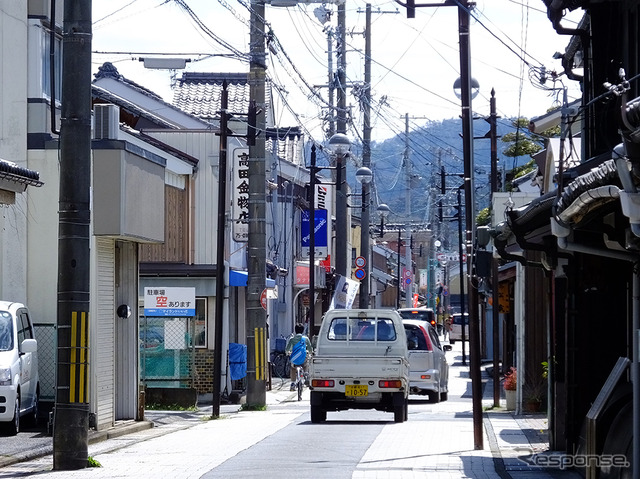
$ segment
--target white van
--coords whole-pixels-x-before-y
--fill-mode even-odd
[[[23,304],[12,302],[0,301],[0,424],[9,435],[16,435],[20,429],[20,416],[28,416],[32,424],[37,425],[39,396],[39,382],[37,352],[37,342],[35,338],[33,324],[28,310]]]
[[[449,334],[449,340],[450,344],[454,344],[456,340],[463,341],[463,327],[464,327],[464,340],[469,342],[469,318],[468,313],[464,313],[464,325],[462,319],[462,313],[454,313],[451,318],[451,324]]]

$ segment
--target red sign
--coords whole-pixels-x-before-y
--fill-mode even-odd
[[[331,257],[329,254],[325,260],[323,260],[319,261],[320,265],[324,267],[326,272],[331,272]]]
[[[356,269],[354,274],[357,279],[360,280],[364,279],[366,275],[366,273],[364,269],[359,268],[357,269]]]
[[[267,289],[265,288],[262,292],[260,298],[260,302],[262,307],[266,312],[267,308]]]

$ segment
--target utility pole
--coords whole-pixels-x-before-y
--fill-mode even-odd
[[[498,259],[492,256],[492,270],[491,274],[492,280],[492,322],[493,332],[492,336],[493,348],[493,365],[494,373],[493,384],[494,406],[499,408],[501,395],[499,378],[500,376],[500,361],[499,346],[500,342],[499,327],[499,282]],[[490,129],[491,173],[491,200],[490,204],[493,205],[493,199],[494,195],[498,190],[498,166],[497,143],[497,117],[496,106],[495,91],[492,87],[490,102],[490,115],[489,119]]]
[[[329,125],[327,135],[330,138],[335,132],[335,121],[334,98],[334,81],[335,83],[333,68],[333,44],[335,31],[331,27],[327,28],[328,52],[328,94],[329,116]]]
[[[407,234],[405,249],[405,263],[408,271],[413,272],[412,263],[411,236],[411,230],[410,226],[411,214],[412,168],[409,156],[409,116],[407,112],[405,115],[405,147],[403,156],[403,160],[406,169],[407,187],[407,193],[405,196],[405,207],[406,225],[405,230]],[[406,307],[412,307],[412,280],[410,276],[402,279],[405,286],[405,303]]]
[[[473,257],[475,253],[475,212],[473,166],[473,121],[471,103],[471,65],[470,42],[470,2],[465,0],[458,4],[460,58],[462,118],[465,202],[466,217],[467,253],[469,259],[468,268],[468,295],[470,327],[469,345],[470,349],[470,376],[472,383],[472,401],[474,432],[474,447],[478,450],[483,449],[482,398],[482,389],[480,365],[480,340],[477,290],[473,283],[475,276]]]
[[[335,262],[335,271],[337,275],[347,276],[347,257],[350,253],[347,249],[347,236],[351,227],[347,223],[346,155],[336,155],[336,239]],[[347,115],[346,100],[346,6],[344,1],[338,5],[338,20],[339,42],[337,50],[338,62],[338,68],[337,77],[338,81],[337,90],[337,117],[336,125],[338,134],[346,134]]]
[[[264,406],[266,402],[267,358],[267,331],[266,312],[261,303],[261,297],[266,288],[266,207],[265,134],[266,127],[265,114],[265,88],[266,66],[265,37],[265,3],[257,0],[251,0],[250,30],[250,67],[249,76],[250,96],[248,136],[249,152],[249,208],[247,314],[246,330],[247,350],[247,406]]]
[[[372,271],[370,253],[370,220],[371,204],[369,192],[370,192],[370,184],[366,182],[362,182],[362,200],[363,202],[361,210],[361,238],[360,253],[366,259],[365,272],[365,277],[361,283],[359,299],[359,307],[362,309],[368,308],[370,300],[370,287],[371,281],[370,272]],[[371,84],[371,4],[367,3],[366,8],[365,49],[364,93],[365,97],[363,112],[363,166],[370,169],[371,148],[370,150],[371,136],[370,116]]]
[[[221,95],[219,164],[218,173],[218,198],[216,256],[216,292],[215,315],[215,336],[213,370],[212,405],[212,418],[218,418],[220,414],[221,384],[222,349],[222,336],[224,320],[223,316],[225,280],[225,240],[226,187],[227,169],[227,150],[228,104],[228,85],[226,79],[223,83]]]
[[[92,17],[91,2],[79,0],[65,0],[63,27],[63,72],[60,141],[60,166],[58,268],[57,341],[57,365],[53,436],[53,470],[73,470],[86,468],[88,459],[89,399],[89,355],[90,263],[90,197],[91,175],[91,67]]]

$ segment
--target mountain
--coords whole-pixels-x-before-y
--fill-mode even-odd
[[[374,173],[373,204],[387,203],[391,211],[389,222],[408,221],[428,224],[435,220],[436,206],[441,198],[445,207],[444,216],[451,215],[453,211],[451,207],[457,203],[455,189],[462,184],[462,175],[464,170],[461,120],[458,118],[429,123],[408,133],[408,140],[403,133],[382,142],[374,142],[371,147],[371,168]],[[474,123],[474,159],[476,212],[488,206],[490,187],[491,159],[490,139],[485,137],[489,132],[489,123],[478,118]],[[502,154],[505,144],[498,139],[498,165],[500,170],[508,171],[529,161],[530,157],[508,158]],[[497,138],[514,129],[511,119],[498,119]],[[354,191],[360,191],[355,176],[355,168],[349,168],[348,180]],[[446,195],[442,199],[440,167],[444,168]],[[362,158],[361,148],[355,147],[356,157]],[[408,164],[405,160],[405,150],[408,156]],[[374,215],[371,220],[378,221]]]

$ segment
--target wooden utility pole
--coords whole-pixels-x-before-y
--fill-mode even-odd
[[[79,0],[64,0],[62,86],[60,142],[60,166],[58,266],[57,356],[53,436],[53,469],[58,470],[73,470],[86,468],[88,459],[89,377],[90,241],[91,133],[91,61],[92,19],[91,2]]]

